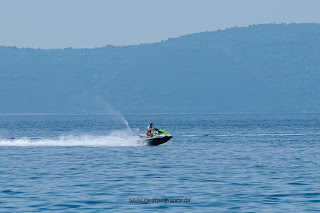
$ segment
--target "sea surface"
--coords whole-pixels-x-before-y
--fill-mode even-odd
[[[320,114],[135,114],[123,115],[118,113],[111,115],[0,115],[0,212],[172,212],[297,212],[320,211]],[[164,145],[154,147],[149,146],[138,140],[137,134],[144,133],[150,121],[157,128],[161,128],[175,136]]]

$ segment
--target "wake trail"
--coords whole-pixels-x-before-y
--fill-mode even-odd
[[[252,134],[208,134],[190,135],[181,135],[179,136],[186,137],[253,137],[270,136],[303,136],[314,135],[312,136],[319,135],[320,137],[320,134],[312,133],[299,134],[297,133],[254,133]]]
[[[0,146],[108,146],[112,147],[119,146],[142,146],[147,145],[141,141],[138,136],[133,136],[131,132],[125,131],[115,131],[110,134],[105,136],[85,135],[79,136],[75,136],[71,135],[67,136],[62,136],[55,138],[37,138],[33,137],[9,138],[0,138]]]

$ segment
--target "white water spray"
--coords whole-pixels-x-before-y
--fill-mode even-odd
[[[3,146],[105,146],[109,147],[114,146],[143,146],[147,144],[140,140],[138,136],[127,135],[129,133],[125,130],[126,131],[117,130],[119,131],[114,131],[110,134],[105,136],[85,135],[76,136],[70,135],[72,136],[62,136],[55,138],[31,138],[27,137],[17,138],[0,138],[0,147]]]
[[[122,121],[125,125],[131,136],[133,135],[132,132],[131,128],[130,127],[128,122],[127,121],[121,113],[120,111],[115,111],[113,112],[115,116],[116,114]]]
[[[42,137],[29,137],[11,138],[7,138],[0,135],[0,146],[140,146],[147,145],[137,136],[134,135],[132,131],[127,120],[124,117],[119,111],[112,111],[112,115],[121,122],[125,125],[126,129],[120,130],[115,130],[107,135],[76,135],[78,136],[72,135],[62,135],[59,137],[52,138]]]

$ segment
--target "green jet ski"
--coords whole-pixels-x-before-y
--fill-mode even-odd
[[[158,129],[154,128],[155,130],[152,137],[149,136],[145,134],[139,134],[138,136],[144,140],[147,144],[148,145],[152,146],[156,146],[162,144],[163,144],[170,140],[173,136],[171,135],[167,132],[161,129]]]

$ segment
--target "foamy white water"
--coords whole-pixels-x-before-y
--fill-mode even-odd
[[[126,131],[115,131],[110,134],[105,136],[96,136],[92,135],[72,136],[73,135],[65,136],[61,136],[57,138],[29,138],[25,137],[12,139],[4,138],[0,139],[0,146],[142,146],[146,144],[140,140],[138,136],[134,136]]]

